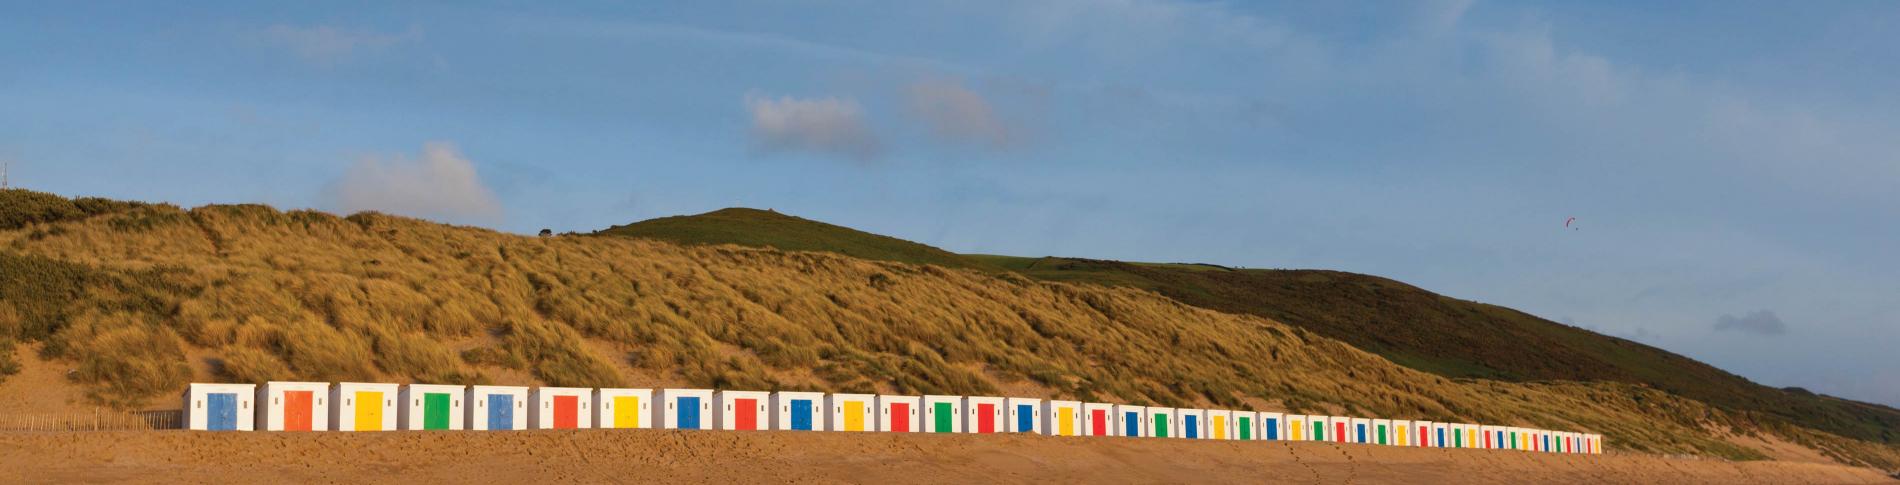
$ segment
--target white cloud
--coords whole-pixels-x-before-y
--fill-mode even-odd
[[[420,37],[420,31],[413,29],[398,35],[361,30],[348,30],[325,26],[302,27],[278,24],[263,30],[262,37],[271,44],[288,49],[303,60],[317,64],[328,65],[340,62],[359,52],[378,50]]]
[[[425,144],[420,159],[363,157],[332,185],[331,194],[334,204],[344,212],[374,210],[417,217],[438,218],[461,221],[492,220],[501,216],[501,207],[490,189],[482,183],[472,163],[448,142],[430,142]]]
[[[881,144],[866,122],[864,111],[855,100],[832,97],[800,99],[787,96],[774,98],[748,94],[743,100],[752,120],[752,134],[756,148],[767,151],[800,151],[848,157],[860,161],[875,159],[881,152]]]
[[[1005,147],[1013,145],[1020,140],[1020,135],[1000,118],[990,102],[983,96],[967,88],[959,80],[931,79],[912,83],[905,92],[910,113],[928,125],[937,136],[950,141],[973,143],[993,147]]]
[[[1759,310],[1740,317],[1729,315],[1723,315],[1718,318],[1713,328],[1717,331],[1732,331],[1762,335],[1782,335],[1787,333],[1787,328],[1785,324],[1773,311],[1765,310]]]

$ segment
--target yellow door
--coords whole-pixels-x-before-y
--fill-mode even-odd
[[[864,403],[859,401],[845,401],[843,405],[844,420],[843,427],[845,431],[864,431]]]
[[[383,417],[383,393],[374,391],[360,391],[355,394],[355,431],[382,431]]]
[[[1224,416],[1215,416],[1212,421],[1212,431],[1213,439],[1226,439],[1225,430],[1225,421]]]
[[[1063,407],[1058,409],[1057,417],[1058,421],[1058,434],[1062,436],[1074,436],[1073,413],[1072,408]]]
[[[639,428],[639,396],[615,396],[612,403],[614,408],[614,428]]]
[[[1394,443],[1399,446],[1407,446],[1406,431],[1407,426],[1394,426],[1393,429],[1394,439]]]
[[[1288,436],[1290,441],[1303,441],[1302,425],[1302,421],[1298,420],[1288,421],[1290,432]]]

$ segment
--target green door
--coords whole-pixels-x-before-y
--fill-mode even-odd
[[[1387,425],[1379,425],[1377,428],[1377,444],[1385,445],[1388,444],[1387,439]]]
[[[1253,425],[1252,418],[1244,416],[1238,418],[1239,431],[1238,435],[1240,440],[1250,440],[1254,439],[1252,435]]]
[[[1166,438],[1169,437],[1169,425],[1172,418],[1167,414],[1156,414],[1154,425],[1155,430],[1154,437]]]
[[[424,397],[424,417],[423,430],[448,430],[450,415],[450,396],[446,393],[427,393]]]
[[[956,416],[953,411],[951,403],[934,403],[935,415],[935,426],[934,431],[941,433],[949,433],[954,430],[953,423]]]

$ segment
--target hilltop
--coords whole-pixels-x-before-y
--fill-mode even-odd
[[[1499,424],[1604,433],[1615,450],[1753,459],[1780,457],[1797,445],[1845,462],[1893,468],[1900,458],[1893,449],[1782,424],[1770,416],[1724,410],[1640,385],[1606,382],[1453,379],[1408,368],[1321,334],[1267,318],[1191,306],[1147,290],[1040,280],[1009,272],[869,260],[830,253],[676,243],[636,238],[575,236],[536,238],[372,213],[344,217],[313,211],[281,211],[260,205],[218,205],[193,208],[128,203],[90,211],[68,208],[51,196],[14,191],[0,194],[7,208],[25,198],[51,210],[0,218],[0,354],[31,363],[43,381],[82,390],[87,401],[128,409],[176,408],[174,397],[187,381],[293,380],[482,383],[597,387],[626,386],[1025,396],[1181,406],[1215,406]]]
[[[615,227],[595,234],[651,238],[690,244],[727,244],[795,250],[844,252],[825,248],[822,241],[851,240],[856,246],[875,245],[875,250],[856,249],[855,255],[883,260],[933,264],[1011,272],[1035,279],[1150,290],[1189,305],[1274,320],[1344,342],[1410,368],[1452,378],[1476,378],[1523,382],[1556,380],[1616,382],[1653,387],[1726,409],[1771,415],[1799,425],[1864,440],[1891,444],[1900,439],[1900,409],[1765,386],[1690,358],[1636,342],[1558,323],[1508,308],[1448,297],[1397,281],[1368,275],[1319,270],[1238,269],[1218,265],[1122,262],[1076,258],[951,254],[925,245],[772,212],[743,209],[726,209],[701,215],[669,217]],[[746,234],[746,238],[720,239],[717,234]],[[931,253],[929,260],[899,256]],[[796,240],[799,244],[780,246],[771,241]],[[743,213],[743,219],[720,215]]]

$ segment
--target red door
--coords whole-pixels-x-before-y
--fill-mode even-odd
[[[910,415],[911,410],[908,403],[891,403],[890,408],[891,415],[889,419],[892,432],[911,432],[910,426],[911,422]]]
[[[758,430],[757,423],[758,408],[757,399],[745,399],[735,399],[733,411],[735,415],[736,430]]]
[[[979,419],[977,433],[987,434],[995,432],[995,406],[992,404],[977,404],[976,415]]]
[[[285,391],[284,396],[284,406],[283,410],[284,424],[284,431],[312,431],[312,417],[313,411],[311,391]]]
[[[578,429],[578,396],[553,396],[553,428],[558,429]]]
[[[1091,430],[1092,436],[1108,436],[1106,411],[1098,409],[1091,411],[1091,417],[1092,423]]]
[[[1335,423],[1335,442],[1347,442],[1347,425],[1344,423]]]

